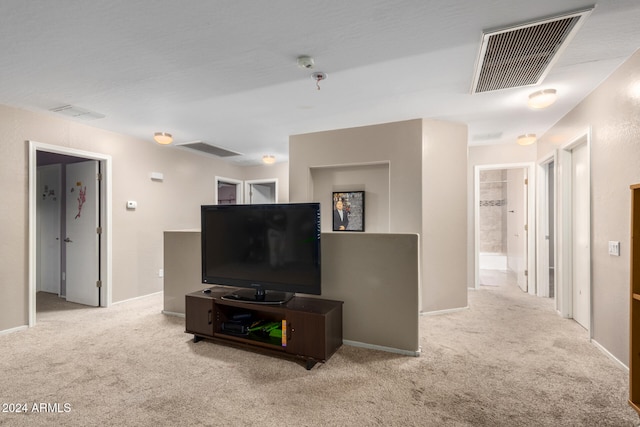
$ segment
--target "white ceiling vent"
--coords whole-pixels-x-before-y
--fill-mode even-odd
[[[593,8],[545,19],[535,22],[483,33],[482,44],[478,58],[472,89],[472,93],[479,93],[517,87],[535,85],[541,83],[553,64],[559,57],[560,53],[573,37]]]
[[[476,134],[472,135],[471,140],[474,142],[479,142],[477,143],[483,142],[494,141],[499,139],[503,136],[503,132],[497,131],[499,132],[492,132],[480,134]]]
[[[178,146],[198,151],[209,154],[215,155],[219,157],[229,157],[243,155],[240,153],[232,151],[200,141],[195,141],[182,144],[176,144]]]
[[[98,113],[82,108],[70,105],[64,105],[50,109],[50,111],[71,117],[86,120],[91,120],[100,119],[105,117],[105,115]]]

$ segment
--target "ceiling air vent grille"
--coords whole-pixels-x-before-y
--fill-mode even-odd
[[[237,152],[232,151],[200,141],[191,142],[182,144],[178,144],[178,146],[198,151],[209,154],[215,155],[219,157],[227,157],[238,156],[242,154]]]
[[[50,111],[67,116],[84,120],[92,120],[105,118],[105,115],[98,113],[82,108],[70,105],[64,105],[50,109]]]
[[[577,12],[505,29],[483,33],[482,43],[472,89],[472,93],[479,93],[517,87],[535,85],[541,83],[555,61],[559,58],[559,54],[573,37],[592,9]]]

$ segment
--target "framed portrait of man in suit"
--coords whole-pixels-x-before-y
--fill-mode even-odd
[[[365,229],[365,191],[349,191],[347,192],[333,192],[332,204],[333,216],[333,231],[348,231],[363,232]]]

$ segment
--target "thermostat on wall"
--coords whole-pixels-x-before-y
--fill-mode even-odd
[[[159,172],[151,172],[150,175],[151,180],[156,181],[163,181],[163,173]]]
[[[127,202],[126,206],[128,210],[129,209],[133,210],[136,209],[137,205],[137,202],[135,201],[127,201]]]

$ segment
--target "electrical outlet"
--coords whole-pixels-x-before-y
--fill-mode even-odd
[[[609,251],[609,255],[614,256],[620,256],[620,242],[618,241],[609,241],[608,244]]]

